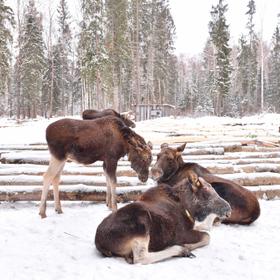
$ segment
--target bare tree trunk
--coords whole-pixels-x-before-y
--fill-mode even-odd
[[[116,111],[119,111],[119,89],[118,76],[116,72],[115,68],[114,66],[113,73],[113,106]]]
[[[139,0],[136,0],[136,25],[135,44],[135,49],[136,75],[136,93],[136,104],[138,105],[140,101],[140,63],[139,44]]]
[[[20,71],[21,63],[20,54],[19,53],[16,64],[17,62],[16,84],[16,106],[17,118],[19,121],[21,113],[20,107],[21,103],[21,82]],[[17,17],[18,35],[18,47],[20,50],[21,46],[21,42],[20,38],[21,30],[20,11],[20,0],[17,0]]]
[[[49,26],[49,32],[48,56],[50,61],[51,59],[51,83],[49,91],[49,105],[48,118],[51,118],[53,114],[53,93],[54,75],[54,59],[53,54],[52,35],[52,19],[51,8],[49,4],[49,21],[50,19]]]
[[[86,83],[85,78],[82,77],[82,93],[81,108],[81,112],[84,111],[85,107],[86,99]]]
[[[158,80],[158,103],[161,103],[161,82],[159,77]]]
[[[63,57],[62,70],[62,76],[61,74],[62,82],[62,95],[61,99],[62,107],[62,115],[65,116],[65,111],[66,113],[65,106],[66,108],[65,99],[65,95],[64,80],[64,59]]]

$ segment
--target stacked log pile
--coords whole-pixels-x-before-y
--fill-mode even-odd
[[[196,162],[207,168],[212,172],[218,175],[232,180],[244,186],[254,192],[258,198],[274,199],[280,197],[280,148],[278,142],[265,142],[254,140],[217,141],[189,143],[183,154],[184,160],[190,162]],[[42,175],[46,171],[49,159],[49,155],[46,144],[37,143],[30,145],[0,145],[0,201],[36,201],[40,199],[42,183]],[[68,200],[104,201],[106,193],[105,178],[103,175],[102,163],[98,162],[92,165],[84,166],[70,162],[66,164],[61,180],[61,200]],[[119,186],[117,190],[119,201],[125,201],[134,200],[144,191],[155,184],[150,178],[146,184],[140,183],[135,173],[131,168],[127,158],[123,158],[119,162],[117,173]],[[159,146],[155,145],[153,152],[153,158],[156,159],[156,155],[159,151]],[[50,192],[50,200],[52,197],[52,192]],[[180,143],[175,143],[175,147]]]

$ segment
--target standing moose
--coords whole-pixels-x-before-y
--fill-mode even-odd
[[[68,159],[84,164],[90,164],[99,161],[103,161],[103,169],[105,174],[107,186],[106,203],[108,207],[114,211],[117,207],[115,190],[117,185],[116,174],[117,163],[120,158],[128,154],[128,159],[131,163],[131,167],[136,171],[139,179],[143,182],[147,181],[149,172],[149,167],[152,161],[151,148],[151,143],[146,143],[144,139],[129,128],[118,118],[110,116],[93,120],[61,119],[49,125],[46,130],[46,139],[51,156],[49,166],[44,176],[39,215],[40,214],[42,218],[46,217],[46,203],[48,191],[51,184],[53,185],[53,189],[55,204],[55,209],[57,213],[62,213],[58,187],[61,174],[66,161]]]

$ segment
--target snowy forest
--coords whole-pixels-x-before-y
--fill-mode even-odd
[[[73,23],[67,0],[61,0],[55,9],[46,9],[43,13],[38,11],[37,0],[16,1],[16,9],[12,9],[5,0],[0,0],[0,116],[14,117],[18,119],[25,118],[47,117],[80,114],[84,109],[91,108],[99,109],[111,107],[119,111],[131,110],[136,104],[173,104],[181,114],[198,115],[241,116],[259,113],[264,111],[280,113],[280,15],[270,42],[265,42],[260,31],[255,29],[254,18],[257,8],[254,0],[248,0],[247,11],[247,23],[236,45],[230,45],[230,33],[227,18],[228,4],[226,0],[218,0],[209,12],[209,37],[205,39],[205,46],[199,55],[188,57],[181,55],[175,55],[174,46],[176,31],[168,0],[80,0],[80,10],[81,20],[75,27]]]

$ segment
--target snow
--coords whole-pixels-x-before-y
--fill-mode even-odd
[[[182,279],[193,280],[206,279],[225,280],[230,279],[248,280],[279,279],[280,275],[279,233],[280,229],[279,217],[280,200],[260,200],[262,215],[255,223],[249,226],[237,226],[221,225],[213,228],[211,232],[211,241],[209,246],[194,251],[195,259],[175,258],[159,263],[145,266],[127,264],[122,258],[104,258],[95,250],[94,237],[98,224],[110,213],[104,203],[62,202],[64,214],[60,215],[55,214],[52,202],[48,202],[47,219],[40,219],[38,212],[38,203],[0,203],[0,279],[6,280],[55,279],[99,279],[142,279]],[[174,143],[187,141],[189,149],[225,148],[231,145],[240,145],[240,141],[251,139],[257,135],[263,140],[280,139],[279,127],[280,116],[273,113],[239,119],[210,117],[198,118],[164,118],[137,123],[136,132],[153,142],[157,151],[160,144],[166,142]],[[50,158],[47,151],[41,151],[45,146],[45,130],[48,124],[57,119],[47,120],[43,119],[18,123],[12,120],[0,119],[0,155],[16,159],[24,157],[35,162],[46,161]],[[232,179],[246,178],[246,181],[252,181],[257,178],[280,180],[279,173],[268,173],[253,174],[242,172],[243,164],[256,164],[260,168],[276,168],[271,162],[279,165],[279,153],[251,152],[227,153],[227,158],[217,155],[186,156],[186,160],[198,162],[207,167],[222,167],[222,165],[230,165],[240,173],[229,175],[220,175]],[[34,175],[46,171],[46,166],[26,164],[21,166],[0,164],[0,180],[7,181],[14,185],[0,187],[7,191],[21,191],[23,187],[20,183],[26,183],[24,190],[28,192],[41,189],[42,177]],[[104,176],[80,176],[75,172],[90,174],[101,170],[99,162],[94,166],[83,167],[72,163],[67,163],[65,169],[67,176],[63,177],[65,185],[61,185],[61,190],[70,190],[81,189],[86,191],[95,188],[87,184],[97,183],[96,190],[105,191],[105,187],[99,186],[105,183]],[[154,184],[150,179],[147,184],[140,185],[136,178],[121,176],[117,180],[128,187],[117,188],[118,193],[129,191],[145,190]],[[278,191],[279,183],[274,185],[248,186],[249,189]],[[29,144],[37,144],[38,151],[26,151]],[[120,171],[129,169],[125,161],[119,161]],[[7,148],[21,150],[7,153],[3,153]],[[174,138],[174,134],[184,134],[183,138]],[[263,157],[252,159],[253,155]],[[267,158],[274,154],[277,158]],[[197,139],[202,142],[193,144]],[[216,159],[214,165],[212,159]]]
[[[246,280],[250,279],[259,280],[268,279],[273,280],[279,279],[280,268],[279,241],[280,224],[279,219],[280,205],[279,201],[261,201],[262,216],[251,226],[234,226],[222,225],[212,228],[210,245],[194,251],[196,258],[192,259],[186,258],[175,258],[159,263],[148,265],[128,265],[123,258],[105,258],[98,253],[94,245],[94,238],[96,229],[99,223],[110,213],[104,204],[82,203],[63,203],[64,214],[58,215],[54,213],[53,205],[48,208],[48,218],[40,219],[38,215],[38,205],[33,203],[0,204],[0,226],[1,230],[0,239],[1,254],[0,261],[1,279],[9,280],[52,279],[117,279],[155,279],[197,279],[233,279]]]

